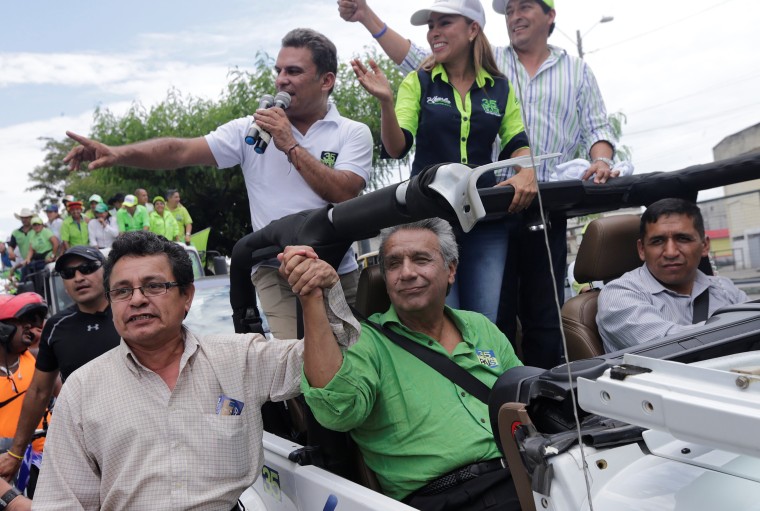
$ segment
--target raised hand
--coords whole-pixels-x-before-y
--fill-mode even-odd
[[[366,17],[368,7],[367,6],[366,0],[338,0],[337,2],[341,18],[349,22],[363,22]]]
[[[352,68],[363,88],[373,96],[381,101],[393,101],[393,94],[391,86],[383,72],[374,60],[369,59],[369,69],[362,64],[358,59],[353,59],[351,63]]]

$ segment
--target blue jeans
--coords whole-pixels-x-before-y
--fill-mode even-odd
[[[496,321],[501,291],[501,284],[505,268],[504,262],[507,254],[510,231],[514,228],[515,222],[507,218],[479,223],[468,233],[463,233],[460,228],[455,228],[459,250],[459,263],[457,269],[455,282],[446,300],[447,305],[453,308],[479,312],[495,323]]]

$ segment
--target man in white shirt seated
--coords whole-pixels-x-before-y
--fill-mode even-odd
[[[601,291],[598,302],[597,324],[606,352],[614,351],[686,331],[702,323],[719,308],[748,300],[747,295],[726,278],[707,275],[698,269],[700,260],[709,253],[710,242],[705,233],[703,218],[697,205],[684,200],[668,198],[658,201],[649,206],[641,218],[638,252],[644,265],[607,284]]]

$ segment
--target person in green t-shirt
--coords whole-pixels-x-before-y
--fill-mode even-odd
[[[25,260],[26,264],[22,271],[22,281],[28,275],[44,268],[47,263],[54,260],[58,250],[59,241],[52,231],[44,226],[42,219],[38,216],[34,216],[31,220],[32,232],[29,237],[29,247]]]
[[[143,230],[147,231],[151,228],[147,210],[144,206],[138,204],[138,201],[135,195],[130,194],[125,197],[121,207],[117,213],[117,221],[120,233]]]
[[[291,282],[301,281],[304,275],[315,274],[308,284],[292,288],[302,304],[304,324],[304,364],[302,386],[307,403],[318,421],[330,430],[349,431],[360,449],[368,466],[375,472],[385,494],[405,502],[417,509],[470,510],[462,502],[479,502],[490,499],[503,505],[497,509],[520,510],[510,472],[503,469],[501,454],[492,431],[487,404],[455,384],[419,358],[413,356],[368,322],[363,322],[359,342],[342,351],[332,335],[321,289],[310,283],[324,280],[322,273],[310,266],[310,260],[318,257],[310,247],[288,247],[280,257],[280,273]],[[379,252],[380,264],[391,305],[387,312],[375,314],[368,318],[424,349],[445,356],[490,388],[507,369],[522,365],[506,337],[482,314],[450,308],[445,303],[447,294],[455,280],[459,250],[451,227],[446,221],[435,218],[384,230]]]
[[[174,217],[166,208],[166,200],[161,196],[156,196],[153,200],[153,211],[149,214],[150,224],[150,231],[156,234],[163,236],[167,239],[173,241],[180,241],[179,236],[179,228]]]
[[[61,227],[61,239],[64,245],[64,251],[74,246],[82,245],[86,246],[89,245],[89,234],[87,224],[83,217],[82,210],[82,202],[73,200],[67,202],[67,209],[69,214],[64,220]]]
[[[166,194],[167,202],[166,206],[168,210],[174,217],[178,226],[180,238],[184,240],[186,244],[190,244],[190,236],[192,233],[192,219],[188,211],[184,206],[180,204],[180,194],[178,190],[174,189],[169,189]]]

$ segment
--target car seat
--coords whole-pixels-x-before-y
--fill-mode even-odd
[[[638,256],[637,243],[639,236],[640,216],[632,214],[623,214],[596,219],[588,225],[577,254],[574,272],[576,282],[610,281],[640,266],[642,262]],[[567,342],[569,361],[577,360],[602,355],[604,351],[596,320],[599,289],[593,289],[572,298],[565,303],[561,310],[562,322]]]

